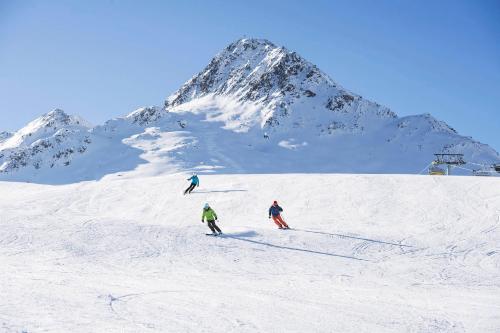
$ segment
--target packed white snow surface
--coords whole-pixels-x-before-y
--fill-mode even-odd
[[[54,186],[0,181],[0,263],[0,332],[500,332],[500,178],[391,175],[306,174],[260,175],[203,175],[200,185],[191,196],[182,196],[182,190],[187,186],[186,173],[150,177],[126,178],[114,175],[95,181]],[[219,223],[226,237],[205,237],[208,227],[200,222],[204,202],[210,203],[219,216]],[[267,210],[275,198],[284,209],[284,218],[294,230],[279,230],[267,217]]]

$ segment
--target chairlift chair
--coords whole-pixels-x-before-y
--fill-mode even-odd
[[[476,176],[492,176],[492,171],[487,170],[483,169],[476,169],[478,170],[473,170],[473,175]]]
[[[446,173],[446,171],[444,169],[439,167],[435,165],[433,165],[428,169],[429,175],[445,175]]]

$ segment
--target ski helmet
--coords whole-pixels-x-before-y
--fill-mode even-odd
[[[277,205],[279,203],[275,200],[273,203],[273,204]]]
[[[206,204],[205,202],[204,209],[208,209],[209,208],[209,204],[207,202]]]

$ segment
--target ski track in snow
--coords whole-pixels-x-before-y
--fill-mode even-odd
[[[136,178],[109,177],[99,181],[56,186],[0,182],[0,260],[3,269],[0,278],[0,332],[279,332],[498,332],[500,328],[500,182],[497,178],[378,175],[219,175],[201,176],[201,186],[185,197],[179,191],[185,184],[186,175],[176,175]],[[207,226],[200,223],[201,208],[208,201],[219,215],[219,223],[226,236],[206,238]],[[285,208],[284,217],[293,229],[280,231],[267,216],[267,209],[275,198]]]

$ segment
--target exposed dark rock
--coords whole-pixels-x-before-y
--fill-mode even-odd
[[[310,90],[306,90],[304,93],[304,95],[308,97],[312,97],[316,96],[316,93],[315,93]]]
[[[350,105],[355,98],[351,95],[347,94],[342,94],[334,97],[330,97],[327,102],[326,107],[331,110],[334,111],[339,111],[343,109],[345,105]]]

